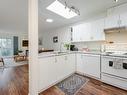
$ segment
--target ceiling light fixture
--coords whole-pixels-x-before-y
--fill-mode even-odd
[[[51,11],[67,19],[73,18],[74,17],[80,15],[80,11],[76,8],[73,6],[69,6],[66,1],[63,3],[65,4],[63,4],[57,0],[55,1],[50,5],[46,8],[46,9]]]
[[[53,21],[53,19],[46,19],[46,22],[52,23]]]

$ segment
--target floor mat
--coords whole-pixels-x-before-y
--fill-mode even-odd
[[[0,66],[0,69],[7,68],[20,66],[28,64],[28,61],[15,62],[15,60],[14,59],[10,57],[11,58],[4,58],[4,66]]]
[[[65,94],[66,95],[73,95],[78,91],[79,91],[81,87],[85,85],[85,84],[90,80],[86,78],[77,74],[73,74],[73,75],[66,79],[56,85],[60,90],[61,88],[61,92],[62,90]]]

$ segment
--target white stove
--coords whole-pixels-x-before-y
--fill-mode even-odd
[[[101,77],[103,81],[110,84],[124,89],[127,90],[127,52],[120,52],[122,51],[118,52],[114,52],[113,50],[113,52],[109,51],[111,52],[106,52],[102,54],[101,59]]]

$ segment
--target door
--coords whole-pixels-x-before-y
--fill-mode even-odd
[[[10,38],[8,38],[4,37],[6,38],[2,37],[0,39],[0,56],[12,56],[13,54],[13,40],[10,36]]]

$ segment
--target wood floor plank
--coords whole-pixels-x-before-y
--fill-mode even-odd
[[[15,67],[11,68],[7,68],[0,72],[0,95],[28,95],[28,65],[24,65],[24,66]]]

